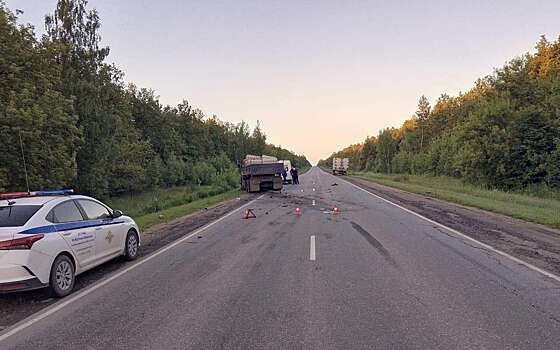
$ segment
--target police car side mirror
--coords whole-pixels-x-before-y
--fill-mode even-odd
[[[122,211],[118,210],[113,210],[112,216],[113,218],[117,218],[123,215]]]

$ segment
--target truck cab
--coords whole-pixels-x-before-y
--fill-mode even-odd
[[[283,184],[291,184],[292,182],[292,177],[291,172],[290,172],[292,168],[290,160],[279,160],[278,162],[284,165],[283,166],[283,167],[286,172],[287,175],[285,180],[283,180]]]

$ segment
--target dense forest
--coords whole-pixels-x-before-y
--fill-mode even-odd
[[[392,173],[441,175],[461,178],[469,182],[491,188],[514,190],[535,186],[560,189],[560,39],[551,43],[543,35],[536,45],[536,52],[517,57],[490,75],[478,80],[470,91],[453,97],[443,93],[432,107],[426,97],[421,96],[416,113],[399,128],[385,128],[376,136],[366,138],[363,143],[352,145],[320,161],[319,165],[330,166],[333,157],[350,157],[351,170],[361,170],[385,173]]]
[[[80,192],[102,197],[160,187],[209,184],[230,188],[238,186],[238,163],[247,154],[267,154],[290,160],[300,168],[310,165],[305,157],[266,143],[265,135],[258,124],[252,131],[245,122],[234,124],[221,121],[215,116],[208,117],[186,101],[174,106],[163,106],[154,91],[124,83],[124,73],[108,61],[109,48],[101,45],[99,14],[93,9],[88,9],[86,0],[59,0],[52,14],[45,17],[45,34],[39,39],[31,25],[18,24],[17,19],[18,11],[14,13],[0,0],[0,191],[26,190],[26,182],[23,164],[25,159],[31,189],[74,187]]]

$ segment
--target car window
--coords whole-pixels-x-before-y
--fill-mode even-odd
[[[96,202],[89,200],[77,200],[85,212],[88,219],[92,220],[95,219],[103,219],[111,217],[110,213],[108,209],[102,205]]]
[[[39,205],[16,205],[14,206],[0,206],[0,227],[13,227],[22,226],[42,207]]]
[[[52,219],[57,223],[63,223],[83,220],[83,217],[80,212],[73,200],[69,200],[56,206],[52,211]]]

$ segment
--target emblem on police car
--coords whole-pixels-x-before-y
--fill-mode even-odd
[[[112,240],[114,236],[110,230],[107,233],[106,237],[105,237],[109,244],[111,244]]]

